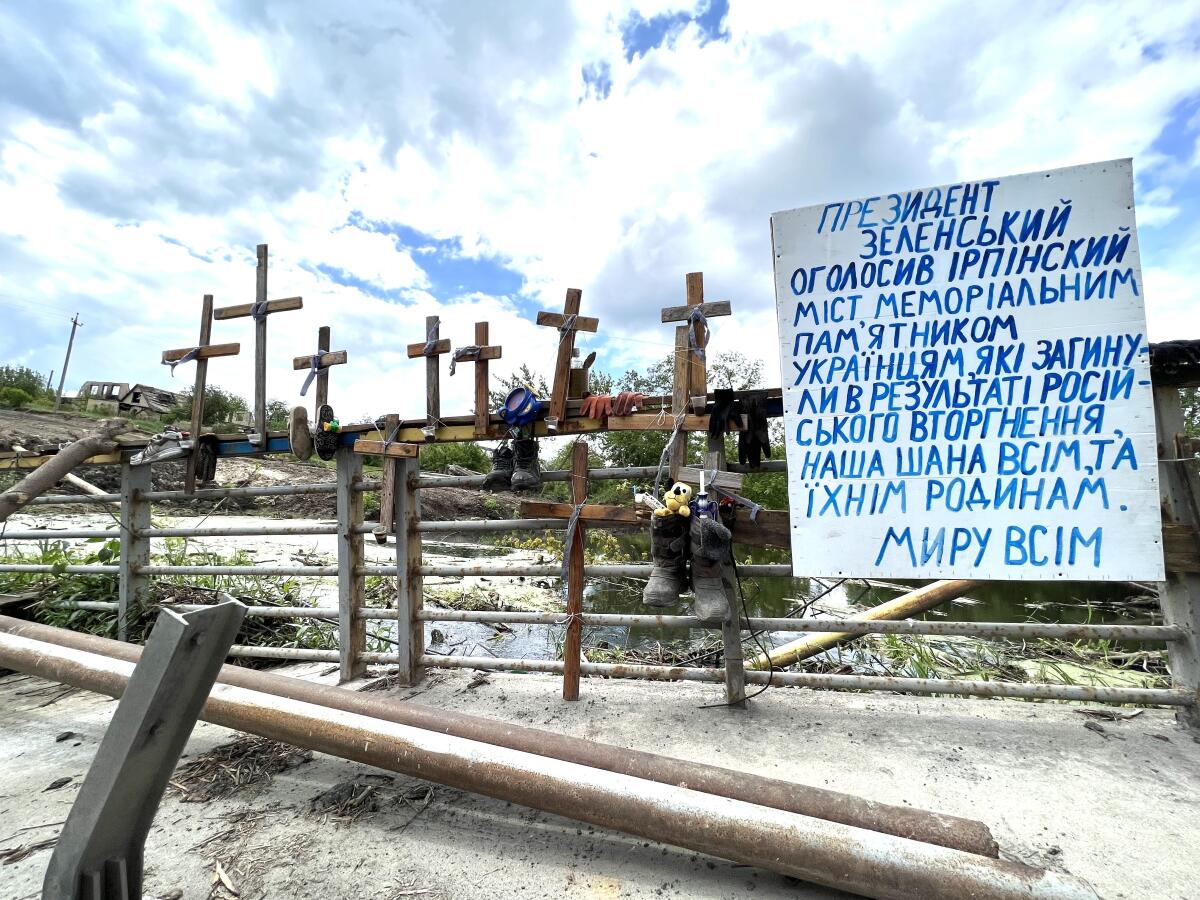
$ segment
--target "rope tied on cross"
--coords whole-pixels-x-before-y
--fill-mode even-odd
[[[434,354],[437,342],[436,332],[438,331],[440,323],[436,320],[430,324],[427,330],[426,340],[422,352],[423,356],[428,357]]]
[[[201,347],[192,347],[189,351],[179,358],[175,360],[163,360],[162,364],[169,366],[171,377],[174,377],[175,371],[175,367],[180,364],[186,363],[198,359]]]
[[[310,357],[310,369],[300,391],[300,396],[304,397],[316,376],[324,369],[329,367],[320,365],[323,352],[319,347],[317,353]]]
[[[568,573],[570,549],[573,545],[574,538],[579,526],[583,503],[574,505],[568,520],[564,540],[561,570],[560,592],[565,596],[568,589]],[[568,614],[566,624],[570,624],[573,618],[572,614]]]
[[[688,328],[688,341],[690,350],[699,360],[705,360],[705,347],[710,336],[710,329],[702,306],[697,305],[691,308],[688,318],[689,326],[695,326]],[[703,341],[697,340],[697,332],[703,330]]]
[[[269,312],[269,301],[264,300],[262,301],[255,301],[251,306],[250,314],[253,319],[258,320],[265,320]]]
[[[456,363],[459,361],[478,361],[483,348],[477,345],[469,345],[456,349],[452,355],[449,370],[449,375],[454,376],[456,369]]]

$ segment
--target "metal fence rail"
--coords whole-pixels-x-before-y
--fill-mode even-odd
[[[119,602],[76,601],[59,606],[115,614],[123,623],[132,604],[149,602],[149,579],[157,577],[220,576],[337,578],[337,606],[250,606],[247,616],[337,622],[339,630],[338,649],[234,646],[231,656],[339,663],[344,678],[360,674],[368,663],[398,664],[401,681],[420,681],[426,667],[567,673],[567,661],[442,656],[426,651],[424,633],[425,622],[595,627],[650,627],[716,630],[687,615],[581,613],[573,619],[564,612],[462,611],[424,608],[423,578],[500,577],[562,578],[563,564],[501,561],[428,562],[422,559],[422,535],[565,530],[566,520],[556,518],[430,521],[420,519],[417,491],[432,488],[477,488],[484,476],[421,475],[414,459],[388,459],[392,506],[382,518],[396,523],[394,564],[365,564],[362,538],[381,527],[362,516],[362,494],[384,489],[384,481],[362,477],[362,459],[343,446],[337,454],[337,480],[303,485],[203,489],[192,493],[149,490],[149,472],[122,465],[123,491],[101,496],[42,496],[34,504],[120,504],[122,528],[15,528],[0,535],[0,541],[82,540],[121,537],[120,563],[64,566],[17,562],[0,565],[0,571],[35,574],[117,575],[121,588]],[[1162,642],[1185,647],[1196,640],[1188,622],[1169,615],[1165,625],[1114,625],[767,617],[742,618],[737,626],[744,630],[805,633],[886,634],[1007,640],[1106,640]],[[746,683],[830,689],[1149,704],[1178,706],[1196,703],[1195,687],[1183,681],[1168,689],[884,677],[786,671],[745,673]],[[296,535],[331,536],[337,540],[337,565],[160,565],[149,563],[150,541],[168,538],[270,537]],[[337,502],[330,521],[244,525],[208,521],[198,526],[154,527],[149,520],[149,503],[332,494]],[[595,677],[720,682],[727,676],[723,669],[594,663],[578,659],[577,672]],[[366,577],[395,578],[397,600],[389,609],[365,606]],[[649,564],[592,564],[581,567],[586,578],[646,578]],[[367,621],[395,623],[396,651],[367,652]],[[657,467],[613,467],[587,470],[586,479],[653,479]],[[754,564],[737,568],[745,578],[792,577],[790,564]],[[545,481],[560,482],[572,477],[568,471],[544,472]],[[756,471],[783,472],[786,464],[774,460]],[[591,527],[638,527],[629,523],[590,523]],[[167,605],[184,611],[200,607],[189,603]]]

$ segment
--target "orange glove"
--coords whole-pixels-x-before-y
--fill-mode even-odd
[[[618,394],[612,404],[612,413],[618,416],[627,416],[633,411],[635,407],[639,407],[645,402],[645,394],[638,392],[626,391]]]
[[[590,395],[583,400],[581,410],[583,417],[594,419],[605,419],[610,415],[612,408],[612,399],[610,396]]]

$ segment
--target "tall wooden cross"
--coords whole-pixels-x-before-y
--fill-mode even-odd
[[[255,321],[255,382],[254,419],[257,433],[250,436],[251,443],[263,448],[267,445],[268,435],[266,409],[266,378],[267,358],[266,354],[267,316],[271,313],[295,310],[303,308],[302,298],[296,297],[267,301],[268,247],[265,243],[257,246],[257,259],[256,302],[216,309],[214,319],[225,320],[251,316]]]
[[[425,440],[430,441],[434,440],[436,426],[440,421],[440,367],[439,356],[450,352],[451,344],[449,340],[439,339],[440,329],[440,319],[437,315],[426,317],[426,341],[410,344],[407,348],[408,359],[426,357],[427,403],[427,424],[424,430]]]
[[[488,361],[502,358],[502,348],[498,345],[489,346],[489,322],[476,322],[474,333],[474,345],[467,347],[459,347],[452,355],[451,371],[453,375],[454,367],[458,362],[466,361],[475,363],[474,420],[474,433],[478,438],[488,435],[490,416],[490,405],[488,371]]]
[[[546,420],[547,431],[555,431],[565,418],[570,374],[570,365],[576,332],[597,332],[599,319],[579,315],[582,293],[581,289],[567,289],[563,313],[540,311],[535,319],[538,325],[554,327],[560,331],[556,364],[553,380],[550,405]]]
[[[348,360],[347,351],[330,351],[330,326],[320,326],[318,334],[317,353],[310,356],[298,356],[293,358],[293,367],[295,371],[308,370],[309,374],[301,390],[301,396],[305,395],[312,380],[316,380],[316,389],[313,422],[317,421],[321,407],[328,404],[329,367],[336,365],[346,364]]]
[[[193,360],[197,363],[193,396],[191,426],[192,452],[188,455],[185,482],[185,493],[191,493],[195,490],[197,455],[200,445],[200,435],[203,422],[204,396],[206,387],[207,359],[215,357],[238,355],[241,345],[237,343],[210,345],[213,314],[213,295],[203,295],[199,343],[194,347],[163,351],[162,362],[171,365],[173,374],[174,366],[180,363]]]
[[[685,322],[675,330],[672,411],[676,416],[684,413],[699,400],[703,405],[707,394],[706,351],[709,333],[706,323],[707,318],[732,315],[730,301],[704,301],[703,273],[695,272],[685,275],[686,305],[667,307],[661,310],[661,322]],[[675,440],[670,457],[670,470],[672,478],[677,477],[686,460],[686,434],[680,431],[681,439]]]

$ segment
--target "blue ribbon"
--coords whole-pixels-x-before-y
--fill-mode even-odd
[[[319,350],[317,354],[310,357],[310,369],[300,392],[300,396],[304,397],[316,375],[324,368],[320,364],[321,357],[324,352]]]

